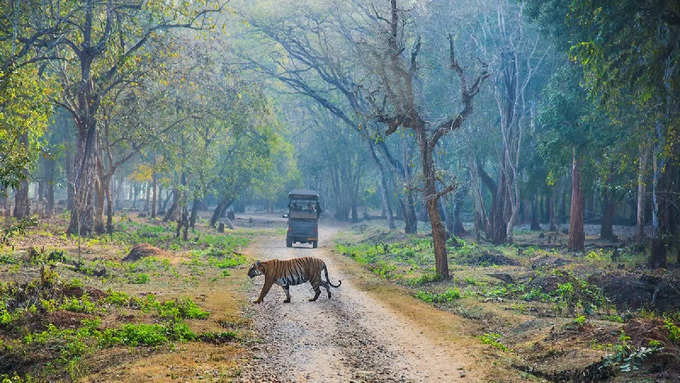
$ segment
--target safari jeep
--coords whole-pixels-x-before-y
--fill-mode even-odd
[[[291,248],[294,242],[303,243],[311,243],[313,248],[317,248],[318,244],[318,221],[321,211],[319,203],[319,196],[317,192],[310,190],[297,189],[289,192],[289,213],[283,217],[288,218],[288,227],[286,239],[286,246]]]

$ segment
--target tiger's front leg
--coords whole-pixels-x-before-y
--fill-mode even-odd
[[[257,304],[262,303],[263,299],[268,293],[274,282],[267,279],[266,279],[260,294],[258,298],[254,303]]]
[[[291,302],[290,291],[289,293],[290,286],[288,285],[284,285],[286,286],[282,286],[283,289],[286,295],[286,299],[282,302],[285,303],[289,303]]]

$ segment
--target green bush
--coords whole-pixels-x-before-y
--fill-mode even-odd
[[[71,297],[73,298],[64,298],[63,303],[58,307],[62,310],[81,313],[93,313],[97,311],[97,307],[94,302],[92,302],[87,294],[85,294],[80,298]]]
[[[670,340],[674,343],[680,345],[680,327],[673,323],[673,319],[667,317],[665,318],[664,319],[664,328],[668,331],[668,335],[669,339]]]
[[[225,331],[223,332],[205,332],[198,335],[197,339],[204,342],[218,344],[224,343],[236,340],[238,339],[238,335],[232,331]]]
[[[163,303],[158,303],[156,306],[159,316],[163,318],[175,320],[186,319],[207,319],[211,313],[203,310],[190,299],[188,298],[184,298],[172,301],[167,301]]]
[[[144,273],[140,273],[138,274],[134,274],[130,279],[130,283],[135,284],[145,284],[149,282],[150,281],[150,277],[148,274]]]
[[[508,351],[508,348],[500,342],[501,335],[497,333],[486,333],[478,337],[482,343],[491,345],[492,346],[502,351]]]
[[[117,329],[106,329],[103,333],[99,346],[108,347],[115,345],[142,346],[156,346],[164,344],[170,341],[185,341],[197,339],[195,335],[184,322],[173,322],[166,324],[126,324]]]

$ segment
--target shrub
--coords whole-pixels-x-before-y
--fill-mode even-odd
[[[198,335],[197,339],[201,341],[209,343],[218,344],[229,342],[238,339],[238,335],[232,331],[225,331],[223,332],[205,332]]]
[[[497,333],[486,333],[478,337],[484,344],[488,344],[502,351],[508,351],[508,348],[500,342],[501,335]]]
[[[669,340],[670,340],[674,343],[680,345],[680,327],[674,324],[672,319],[670,318],[665,318],[664,321],[664,328],[668,331],[669,335],[668,334]]]
[[[148,274],[144,273],[134,274],[130,279],[130,283],[135,284],[145,284],[149,282],[150,281],[150,277]]]

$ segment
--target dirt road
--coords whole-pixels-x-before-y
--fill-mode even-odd
[[[242,369],[240,380],[252,382],[426,382],[477,381],[476,377],[464,368],[468,364],[463,350],[453,350],[424,335],[418,324],[409,318],[408,313],[397,312],[359,288],[354,273],[341,267],[343,263],[329,251],[336,228],[320,227],[320,248],[303,247],[285,248],[284,238],[264,238],[253,243],[248,253],[256,259],[286,259],[302,256],[314,256],[323,259],[327,264],[331,281],[342,280],[342,287],[332,290],[333,296],[329,301],[324,292],[316,302],[307,301],[313,294],[309,283],[291,288],[292,303],[284,304],[285,294],[279,286],[273,286],[263,303],[250,308],[254,326],[264,341],[254,348],[255,359]],[[257,277],[250,291],[251,301],[256,299],[263,284],[263,277]]]

